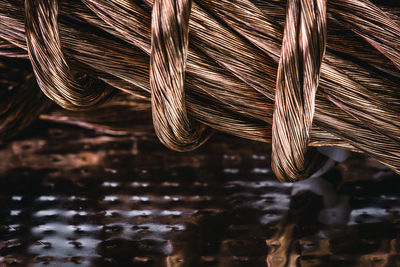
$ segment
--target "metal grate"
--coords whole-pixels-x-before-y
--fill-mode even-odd
[[[367,158],[352,157],[344,164],[339,165],[323,178],[308,180],[295,185],[280,183],[273,176],[268,166],[269,146],[222,135],[218,135],[197,151],[183,154],[170,151],[162,147],[153,136],[106,136],[87,130],[53,124],[38,123],[21,137],[3,146],[0,151],[0,266],[267,266],[267,262],[272,266],[400,266],[400,181],[398,176]]]

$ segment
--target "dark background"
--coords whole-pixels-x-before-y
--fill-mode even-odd
[[[400,266],[400,181],[399,176],[369,158],[354,154],[345,162],[337,166],[321,178],[308,180],[294,185],[277,182],[269,167],[270,145],[217,134],[206,144],[195,152],[177,153],[164,148],[152,133],[132,135],[111,136],[72,126],[39,121],[18,137],[0,147],[0,266],[268,266],[396,266]]]

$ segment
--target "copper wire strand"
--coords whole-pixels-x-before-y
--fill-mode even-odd
[[[321,65],[326,47],[326,0],[311,1],[307,0],[288,0],[286,20],[278,71],[275,95],[275,105],[273,117],[272,138],[272,151],[271,166],[278,179],[294,181],[300,180],[309,176],[316,170],[311,168],[317,165],[309,163],[317,161],[316,150],[308,148],[315,107],[315,97],[318,87]]]
[[[107,86],[81,86],[73,74],[83,72],[122,91],[116,95],[127,98],[127,102],[115,102],[127,111],[138,102],[153,100],[154,125],[161,141],[172,149],[185,151],[196,148],[207,139],[210,131],[206,127],[262,142],[272,142],[274,147],[272,166],[278,178],[287,181],[294,181],[306,178],[324,160],[309,147],[326,145],[337,146],[368,154],[400,174],[400,119],[397,115],[400,101],[399,84],[399,64],[400,12],[374,4],[367,0],[345,1],[301,0],[278,1],[244,0],[197,0],[192,3],[190,16],[179,14],[179,7],[188,7],[186,0],[162,1],[143,0],[145,6],[126,0],[86,0],[62,1],[59,9],[57,0],[36,1],[26,0],[26,9],[22,1],[0,0],[0,56],[27,58],[28,50],[38,85],[48,97],[66,109],[100,109],[97,105],[107,100],[112,90]],[[24,122],[21,127],[14,126],[17,132],[28,124]],[[154,14],[165,6],[160,16]],[[16,134],[8,131],[4,138]]]
[[[58,0],[49,0],[37,1],[25,0],[25,29],[28,52],[37,81],[44,94],[62,107],[68,109],[83,109],[97,104],[104,100],[110,93],[109,88],[84,88],[72,77],[70,69],[62,51],[58,28]]]
[[[189,121],[186,106],[186,97],[184,89],[186,65],[188,46],[189,20],[191,8],[192,0],[156,0],[153,6],[152,15],[151,54],[150,61],[150,81],[153,122],[156,133],[161,142],[171,149],[179,151],[187,151],[195,149],[206,141],[210,136],[210,130],[206,127],[194,121]]]

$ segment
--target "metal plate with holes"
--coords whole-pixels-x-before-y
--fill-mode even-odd
[[[21,136],[0,147],[0,266],[246,266],[400,266],[400,178],[372,160],[355,155],[320,178],[308,180],[294,185],[281,183],[274,178],[269,167],[270,146],[223,135],[217,135],[195,152],[179,153],[170,151],[160,145],[154,136],[109,136],[78,128],[44,123],[38,123]]]

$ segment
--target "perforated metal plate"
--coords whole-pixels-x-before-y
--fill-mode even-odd
[[[198,151],[187,153],[176,153],[163,148],[153,136],[104,136],[88,130],[52,124],[38,123],[23,135],[0,148],[0,266],[268,266],[390,266],[400,266],[400,212],[400,177],[369,159],[354,156],[343,164],[339,165],[322,178],[310,180],[295,185],[280,183],[273,176],[269,167],[269,146],[218,134]]]

